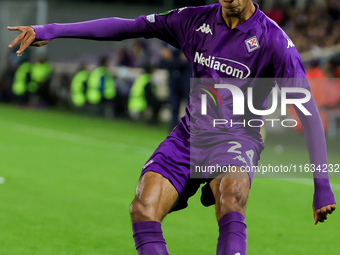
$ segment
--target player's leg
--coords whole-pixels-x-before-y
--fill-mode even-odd
[[[234,166],[237,172],[227,172],[214,179],[209,183],[215,199],[216,214],[219,227],[219,234],[217,250],[218,255],[246,255],[247,238],[245,218],[244,218],[250,186],[250,182],[248,174],[246,172],[240,171],[242,169],[238,166]]]
[[[160,174],[152,171],[148,171],[141,177],[137,185],[135,198],[132,203],[130,207],[130,211],[131,219],[133,223],[137,222],[148,221],[156,221],[160,223],[164,217],[165,217],[175,204],[178,199],[178,193],[174,187],[169,180],[164,177]]]
[[[130,212],[135,243],[139,255],[169,254],[163,235],[160,222],[168,213],[178,200],[178,195],[177,191],[168,179],[164,178],[161,174],[150,171],[147,171],[140,179],[137,186],[135,198],[130,207]]]
[[[170,211],[185,208],[187,199],[185,191],[189,186],[190,176],[190,155],[189,144],[184,138],[188,137],[183,127],[180,123],[177,128],[160,144],[142,169],[141,177],[138,183],[135,198],[130,207],[130,212],[133,225],[133,230],[136,247],[139,254],[151,255],[156,254],[169,254],[162,234],[161,221]],[[176,138],[181,136],[181,139]]]

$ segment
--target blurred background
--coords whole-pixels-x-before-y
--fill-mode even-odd
[[[191,68],[181,52],[157,40],[134,39],[122,42],[100,42],[87,40],[57,39],[45,47],[31,48],[20,59],[15,56],[16,49],[9,49],[8,45],[18,33],[7,31],[6,26],[42,24],[55,22],[66,23],[114,16],[134,19],[143,14],[159,13],[178,7],[216,3],[211,0],[75,0],[71,1],[55,0],[0,0],[0,231],[0,254],[135,254],[128,210],[141,169],[152,153],[184,114],[189,92]],[[291,38],[300,53],[310,81],[312,91],[320,111],[327,138],[329,163],[339,172],[340,130],[340,14],[340,0],[263,0],[258,2],[265,13],[279,24]],[[250,195],[247,214],[249,255],[262,254],[284,255],[289,254],[339,254],[340,246],[337,233],[340,227],[339,213],[335,212],[326,223],[314,227],[311,212],[313,185],[312,179],[286,178],[265,179],[255,178]],[[200,203],[199,194],[190,200],[189,208],[171,215],[164,220],[163,228],[170,252],[176,254],[214,254],[218,232],[213,207],[203,208]],[[261,164],[305,166],[309,160],[300,124],[294,130],[277,127],[264,130],[266,148],[261,155]],[[340,197],[340,179],[331,178],[332,186],[336,196]],[[280,118],[278,110],[274,118]],[[291,118],[297,118],[291,110]]]

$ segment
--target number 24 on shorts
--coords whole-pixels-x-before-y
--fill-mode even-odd
[[[240,155],[242,154],[242,151],[238,149],[242,149],[242,145],[239,142],[233,141],[227,143],[231,145],[232,145],[228,150],[227,152],[234,153]],[[249,159],[251,166],[253,166],[254,151],[252,150],[248,150],[244,153],[246,153],[246,155]]]

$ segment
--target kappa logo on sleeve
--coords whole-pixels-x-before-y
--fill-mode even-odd
[[[146,17],[147,19],[150,23],[154,23],[155,21],[155,14],[150,14],[152,15],[149,15]]]
[[[287,49],[295,47],[295,46],[291,39],[287,38],[287,40],[288,44]]]
[[[260,48],[260,46],[258,40],[256,36],[253,37],[246,40],[245,39],[245,43],[247,47],[247,49],[249,53],[254,51]]]

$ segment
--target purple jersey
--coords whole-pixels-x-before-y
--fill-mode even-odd
[[[263,13],[255,3],[256,10],[252,17],[232,30],[227,28],[221,14],[221,4],[216,4],[198,7],[190,7],[174,10],[165,14],[142,16],[135,20],[145,33],[144,38],[156,37],[182,50],[192,65],[193,77],[202,78],[224,79],[229,78],[237,82],[244,93],[250,85],[255,87],[257,83],[249,84],[251,78],[275,77],[282,78],[306,78],[305,72],[299,55],[294,45],[290,39],[280,27]],[[209,119],[196,120],[200,117],[197,113],[202,105],[192,100],[193,104],[187,107],[185,117],[181,120],[186,130],[192,132],[203,132],[209,130],[204,124],[210,124],[213,116]],[[243,116],[232,116],[232,100],[223,101],[223,112],[218,114],[220,118],[237,120],[242,118],[254,119],[253,115],[248,112]],[[273,83],[265,87],[261,85],[257,98],[256,106],[258,110],[266,109],[269,94],[275,84]],[[235,126],[229,130],[234,135],[247,135],[260,143],[259,128],[242,128]],[[305,87],[309,90],[309,84],[305,83]],[[231,99],[229,94],[222,96]],[[195,119],[190,124],[190,117]],[[199,126],[192,126],[199,122]],[[191,97],[195,95],[191,92]]]

